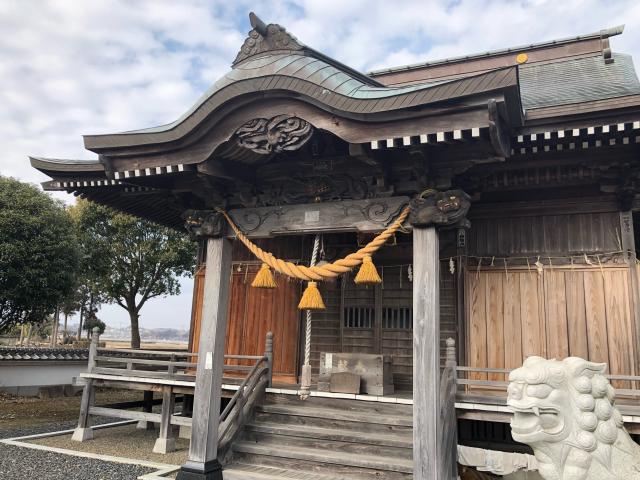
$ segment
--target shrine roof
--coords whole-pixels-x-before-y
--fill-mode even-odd
[[[423,92],[445,84],[459,84],[459,80],[445,80],[395,87],[386,87],[375,82],[366,82],[360,77],[354,77],[347,71],[342,70],[326,61],[307,54],[297,53],[276,53],[266,56],[250,59],[235,67],[212,85],[189,110],[173,122],[160,126],[124,132],[126,134],[151,133],[169,131],[182,123],[204,106],[213,97],[231,85],[247,80],[265,77],[277,77],[262,85],[261,89],[277,89],[288,84],[288,88],[295,89],[294,80],[297,79],[311,83],[320,88],[317,97],[327,96],[330,92],[352,100],[381,100],[417,92]],[[437,94],[417,96],[411,102],[399,102],[394,105],[381,104],[373,107],[370,111],[407,107],[419,103],[425,103],[430,95],[435,101],[451,97],[451,92],[444,91]],[[509,72],[501,72],[500,76],[493,74],[495,82],[490,84],[489,88],[502,81]],[[347,100],[341,108],[348,109],[355,105]],[[469,90],[457,91],[456,96],[464,96]]]
[[[546,41],[538,42],[472,54],[457,56],[429,61],[388,68],[379,69],[369,72],[369,75],[374,77],[384,74],[402,72],[429,67],[469,62],[469,61],[519,53],[543,48],[554,47],[597,39],[601,40],[622,34],[624,30],[624,24],[619,26],[605,29],[596,32]]]
[[[600,55],[581,58],[567,59],[546,63],[524,64],[519,67],[520,87],[522,103],[525,110],[550,106],[571,104],[640,94],[640,83],[636,74],[631,56],[624,54],[612,54],[612,63],[605,63]]]
[[[193,131],[203,120],[233,100],[243,96],[259,94],[266,92],[284,92],[294,97],[302,97],[326,110],[357,116],[404,110],[420,106],[434,104],[513,87],[517,93],[517,77],[514,65],[460,78],[454,78],[422,82],[400,86],[387,86],[303,44],[278,24],[267,25],[251,13],[252,28],[232,65],[232,69],[210,87],[193,106],[175,121],[165,125],[111,134],[84,136],[86,148],[101,153],[107,149],[128,147],[176,141]],[[515,109],[520,109],[518,98]]]

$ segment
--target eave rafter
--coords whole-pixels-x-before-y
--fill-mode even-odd
[[[574,128],[566,127],[541,129],[517,135],[512,141],[514,155],[521,155],[534,154],[542,152],[573,150],[581,150],[620,145],[626,145],[640,143],[640,120],[631,120],[629,121],[611,124],[607,123],[594,122],[581,125]]]

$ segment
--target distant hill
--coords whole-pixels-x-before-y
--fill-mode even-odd
[[[189,331],[169,328],[142,328],[141,326],[140,331],[141,339],[147,342],[151,341],[162,342],[187,342],[189,338]],[[101,338],[115,340],[129,340],[131,337],[130,327],[119,328],[108,326]]]

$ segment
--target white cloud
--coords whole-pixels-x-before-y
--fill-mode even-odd
[[[125,0],[5,0],[0,3],[0,141],[0,173],[33,182],[47,180],[28,165],[27,155],[92,158],[93,153],[84,151],[81,135],[121,131],[169,123],[183,113],[211,83],[227,71],[249,28],[247,14],[252,8],[267,22],[279,22],[303,42],[361,71],[484,51],[592,32],[626,22],[627,32],[611,40],[615,51],[635,54],[640,51],[640,3],[632,0],[563,0],[496,1],[484,0],[440,1],[430,0],[273,0],[137,0],[133,2]],[[167,300],[157,300],[143,309],[143,325],[188,325],[191,296],[187,283],[184,294],[171,302],[172,309],[163,308]],[[110,309],[107,320],[127,320]]]

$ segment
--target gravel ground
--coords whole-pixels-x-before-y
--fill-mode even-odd
[[[34,479],[43,480],[135,480],[139,476],[152,471],[150,469],[132,465],[126,465],[30,449],[0,444],[0,479],[5,480],[30,480]]]
[[[135,480],[138,476],[154,471],[145,467],[115,463],[7,445],[0,443],[0,480]],[[76,426],[79,399],[24,399],[4,395],[0,397],[0,439],[71,429]],[[110,395],[105,397],[104,401],[121,401],[121,395],[114,398]],[[115,420],[106,418],[95,418],[96,423],[106,423]],[[125,395],[124,400],[128,399]]]
[[[32,443],[54,447],[92,453],[97,453],[173,465],[181,465],[185,463],[188,455],[189,441],[185,439],[176,438],[176,451],[166,454],[157,454],[152,451],[158,434],[158,430],[138,430],[134,424],[94,431],[94,439],[90,441],[79,443],[71,440],[71,435],[58,436],[28,441]]]

